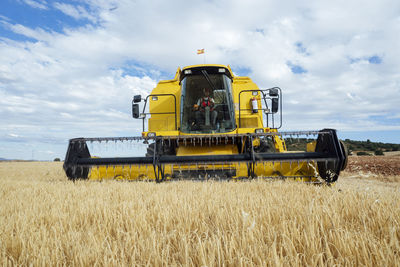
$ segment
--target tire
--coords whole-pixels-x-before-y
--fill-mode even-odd
[[[175,148],[171,143],[171,146],[167,145],[164,141],[164,145],[161,145],[161,142],[157,141],[157,154],[160,155],[176,155]],[[147,150],[145,156],[148,157],[153,157],[155,150],[155,143],[151,143],[147,148]]]
[[[154,145],[156,144],[152,143],[147,147],[147,151],[145,155],[147,157],[152,157],[154,154]]]

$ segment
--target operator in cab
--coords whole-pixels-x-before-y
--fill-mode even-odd
[[[194,107],[196,122],[197,126],[204,125],[205,127],[209,127],[209,126],[215,129],[217,116],[218,114],[216,110],[214,110],[214,106],[215,104],[214,100],[210,95],[210,89],[208,88],[204,88],[203,91],[203,97],[199,98]]]

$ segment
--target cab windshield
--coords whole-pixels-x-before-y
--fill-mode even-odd
[[[185,76],[181,82],[182,91],[181,100],[181,131],[187,133],[199,134],[204,133],[220,133],[232,131],[236,128],[235,123],[232,96],[231,80],[226,74],[209,74],[203,70],[203,73]]]

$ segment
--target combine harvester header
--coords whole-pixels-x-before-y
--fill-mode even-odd
[[[234,76],[229,66],[219,65],[196,65],[178,69],[174,79],[159,82],[150,95],[143,98],[139,95],[132,97],[132,114],[134,118],[142,120],[143,136],[131,137],[76,138],[70,140],[64,164],[64,169],[69,179],[118,179],[163,181],[177,179],[237,179],[261,177],[276,178],[289,178],[309,182],[335,182],[347,163],[347,149],[338,138],[334,129],[326,129],[314,131],[278,132],[282,125],[282,93],[280,88],[259,89],[250,78]],[[89,152],[89,145],[96,143],[100,145],[110,142],[142,145],[146,146],[146,155],[138,156],[133,148],[131,157],[96,157]],[[287,151],[285,139],[305,138],[308,142],[305,151]]]

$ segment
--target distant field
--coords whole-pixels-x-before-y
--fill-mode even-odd
[[[400,151],[394,151],[390,152],[384,152],[384,155],[387,156],[400,156]]]
[[[309,185],[289,181],[207,182],[170,182],[159,184],[148,182],[127,182],[115,181],[97,182],[79,181],[74,183],[67,180],[62,170],[62,163],[18,162],[0,162],[0,264],[37,265],[185,265],[203,266],[224,265],[271,265],[296,266],[335,265],[400,266],[400,177],[394,172],[386,176],[362,166],[368,163],[355,156],[349,164],[361,168],[345,172],[336,185],[330,187]]]
[[[400,182],[400,156],[391,156],[350,156],[346,170],[348,172],[363,174],[368,174],[372,176],[376,177],[376,179],[383,179],[388,181],[388,179]]]

